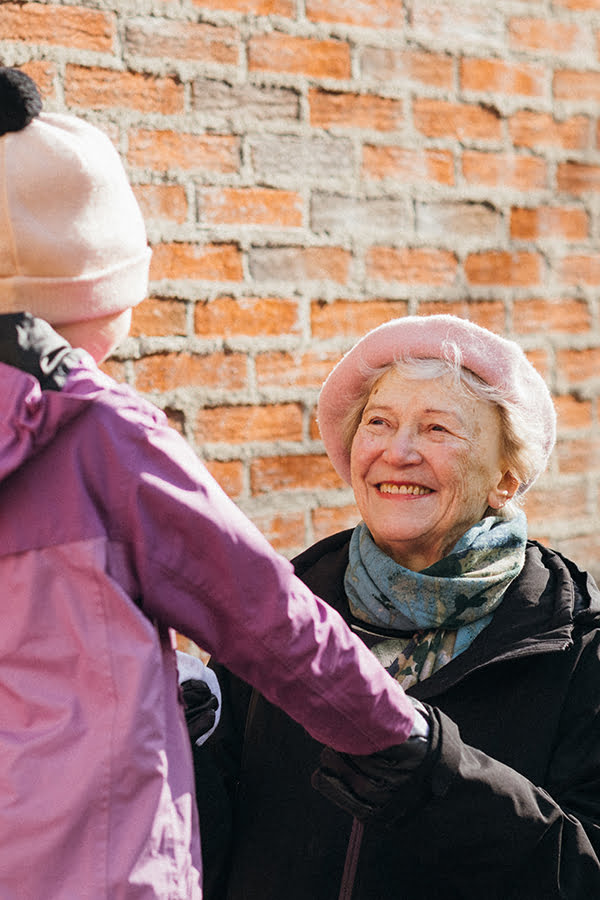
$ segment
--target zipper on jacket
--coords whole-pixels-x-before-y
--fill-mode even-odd
[[[358,863],[364,829],[364,824],[354,817],[348,845],[338,900],[351,900]]]

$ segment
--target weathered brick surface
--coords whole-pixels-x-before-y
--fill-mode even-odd
[[[460,80],[461,86],[465,91],[486,92],[537,97],[543,96],[548,76],[543,66],[528,64],[512,64],[496,59],[480,59],[469,58],[461,60],[460,71]]]
[[[546,160],[526,155],[472,151],[465,151],[462,158],[462,169],[465,180],[469,183],[475,185],[485,185],[491,188],[497,188],[501,190],[512,189],[523,192],[546,188],[548,181]]]
[[[395,145],[367,145],[363,149],[363,161],[362,174],[367,179],[391,179],[402,183],[425,182],[435,182],[447,185],[454,185],[454,162],[451,152],[444,150],[414,150]]]
[[[191,23],[165,19],[150,19],[127,26],[125,37],[126,51],[140,56],[153,57],[170,57],[176,59],[191,59],[204,62],[235,65],[240,61],[241,45],[238,32],[233,28]]]
[[[394,316],[450,312],[517,339],[553,389],[559,420],[559,441],[550,468],[526,503],[532,532],[600,574],[600,306],[599,302],[600,166],[600,0],[435,0],[305,0],[153,0],[73,2],[0,3],[0,49],[3,64],[21,66],[38,81],[48,110],[76,112],[100,124],[121,153],[145,217],[153,253],[149,298],[134,310],[131,337],[102,368],[156,401],[201,456],[214,476],[283,553],[291,553],[358,518],[351,490],[336,477],[324,454],[314,410],[320,384],[346,349],[367,330]]]
[[[53,44],[75,49],[109,53],[113,51],[116,32],[116,16],[114,11],[97,11],[78,6],[58,6],[32,2],[27,4],[3,3],[0,18],[0,41],[24,41],[33,44]]]
[[[230,174],[239,171],[240,163],[240,143],[238,137],[231,135],[197,134],[180,133],[169,130],[165,131],[140,129],[129,133],[128,138],[128,162],[132,167],[149,168],[158,173],[179,168],[196,171],[205,175],[207,171],[216,174]]]
[[[350,77],[350,48],[345,42],[329,40],[321,41],[314,39],[295,37],[284,34],[274,33],[255,37],[250,40],[248,49],[249,55],[248,60],[250,70],[263,70],[294,73],[319,78],[330,78],[341,79]]]

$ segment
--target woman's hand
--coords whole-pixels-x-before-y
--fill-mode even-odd
[[[361,756],[339,753],[327,747],[322,751],[320,765],[312,777],[312,785],[323,795],[356,818],[364,821],[375,818],[392,819],[397,817],[398,810],[394,816],[391,811],[401,800],[399,812],[404,813],[415,801],[415,790],[419,794],[425,773],[430,770],[431,740],[428,711],[419,701],[409,698],[415,707],[415,722],[410,736],[404,743],[367,756]]]

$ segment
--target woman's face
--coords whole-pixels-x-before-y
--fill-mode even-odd
[[[502,458],[499,413],[493,405],[469,396],[457,386],[450,375],[428,380],[411,380],[392,369],[384,375],[372,390],[353,441],[351,451],[351,481],[359,510],[377,545],[405,568],[420,571],[445,556],[462,535],[483,516],[488,507],[500,508],[514,492],[517,483],[506,470]]]

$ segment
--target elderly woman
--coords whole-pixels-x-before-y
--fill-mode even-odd
[[[355,528],[322,540],[294,560],[299,577],[338,611],[415,700],[422,714],[412,738],[399,749],[373,757],[348,757],[325,750],[285,714],[223,669],[218,669],[223,693],[222,720],[215,734],[197,754],[213,766],[211,778],[197,782],[199,811],[213,860],[220,845],[222,867],[208,872],[207,900],[386,900],[444,898],[547,900],[600,897],[600,594],[592,578],[559,554],[529,539],[520,500],[545,467],[555,439],[555,415],[548,389],[516,344],[464,320],[449,316],[399,318],[371,331],[344,357],[327,379],[318,401],[319,422],[327,453],[340,476],[352,485],[362,520]],[[234,821],[226,843],[228,815],[214,800],[228,796]]]

